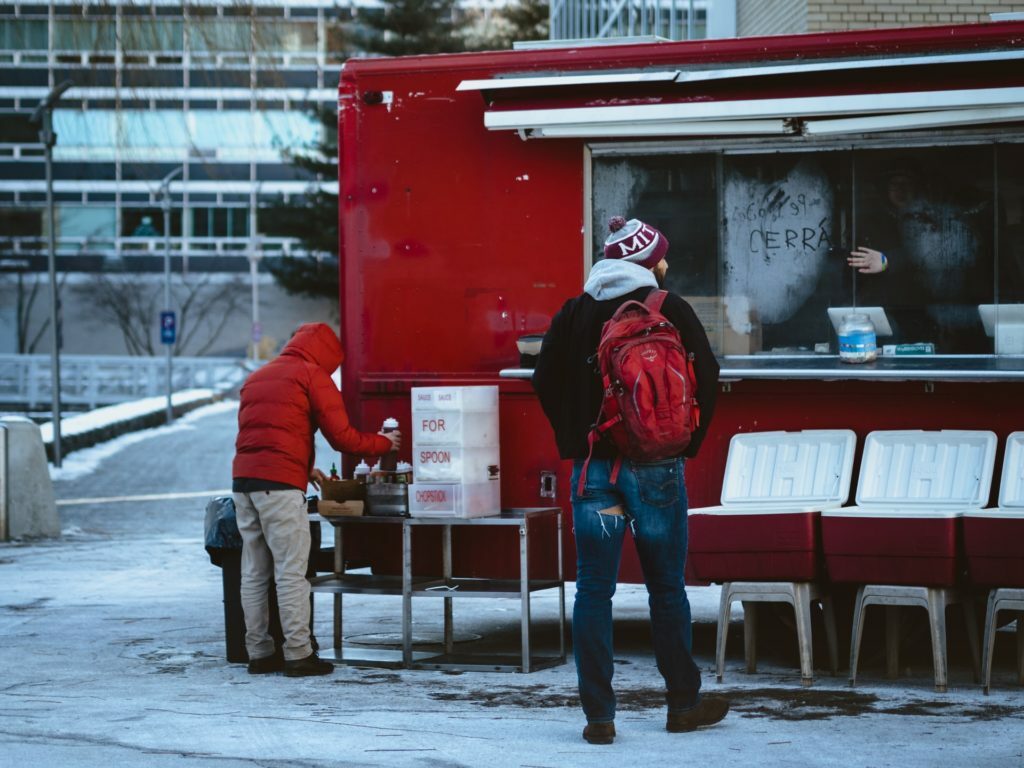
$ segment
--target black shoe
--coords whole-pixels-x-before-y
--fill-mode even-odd
[[[603,722],[599,723],[588,723],[583,730],[583,737],[588,743],[602,745],[612,744],[616,735],[615,730],[614,722]]]
[[[296,677],[317,676],[330,674],[334,671],[334,667],[332,663],[320,659],[316,651],[303,659],[285,661],[284,668],[284,674],[288,677]]]
[[[253,659],[248,662],[248,673],[255,675],[275,673],[285,670],[285,661],[282,654],[279,651],[269,656],[257,659]]]
[[[720,722],[727,714],[730,706],[727,700],[716,697],[701,697],[696,706],[689,710],[678,712],[668,712],[666,724],[666,729],[673,733],[694,731],[699,728]]]

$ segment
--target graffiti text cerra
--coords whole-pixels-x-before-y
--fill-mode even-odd
[[[824,217],[814,226],[771,228],[756,228],[751,230],[749,236],[750,253],[761,254],[783,249],[816,252],[823,247],[831,247],[832,243],[828,232],[829,228],[829,222],[828,217]]]

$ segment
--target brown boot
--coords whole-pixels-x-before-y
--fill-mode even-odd
[[[604,745],[613,743],[615,735],[615,729],[614,722],[602,722],[598,723],[588,723],[583,730],[583,737],[588,743]]]
[[[708,696],[700,698],[696,706],[688,710],[679,712],[669,712],[667,717],[666,728],[669,732],[689,732],[699,728],[717,723],[725,717],[729,710],[729,702],[723,698]]]

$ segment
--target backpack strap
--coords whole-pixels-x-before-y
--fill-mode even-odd
[[[649,309],[660,313],[663,304],[668,295],[667,291],[659,289],[651,290],[643,302]]]
[[[595,444],[600,438],[602,434],[617,423],[623,419],[620,414],[600,424],[594,426],[588,434],[588,455],[583,464],[577,486],[577,497],[583,497],[585,490],[585,486],[589,464],[591,460]],[[621,457],[616,459],[611,478],[613,484],[618,474],[618,469],[621,463]]]

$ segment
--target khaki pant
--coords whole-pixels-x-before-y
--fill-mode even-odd
[[[276,490],[233,494],[237,522],[243,541],[240,596],[246,623],[246,646],[250,659],[266,658],[275,652],[274,642],[268,632],[269,616],[268,590],[271,579],[275,580],[284,644],[283,652],[286,661],[307,658],[312,652],[310,640],[310,587],[306,577],[310,548],[310,536],[305,496],[300,490]]]

